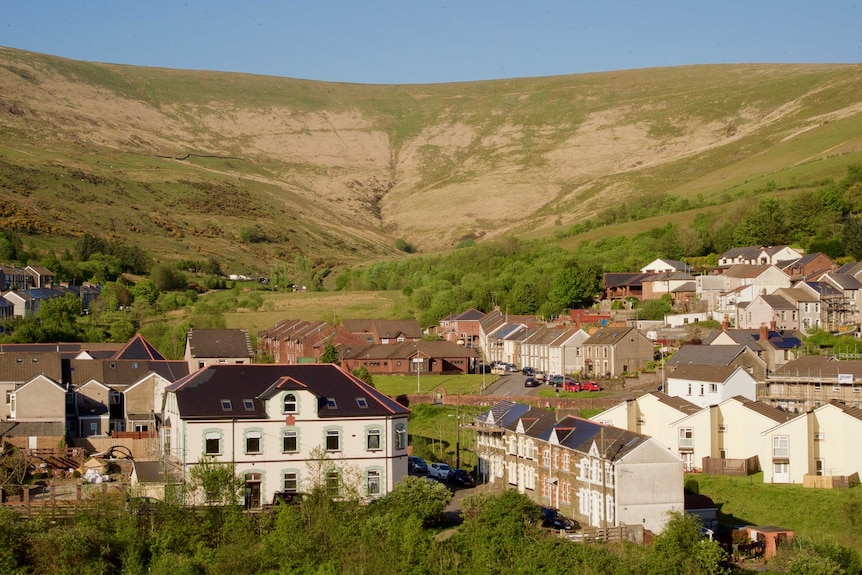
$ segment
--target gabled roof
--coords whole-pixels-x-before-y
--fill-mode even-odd
[[[783,377],[793,377],[818,378],[825,377],[837,379],[839,373],[848,375],[852,374],[857,382],[862,376],[862,361],[856,360],[840,360],[827,356],[811,356],[805,355],[789,361],[778,367],[770,374],[769,379],[779,379]]]
[[[736,366],[712,365],[681,365],[667,378],[672,379],[682,379],[698,381],[704,381],[716,383],[724,383],[740,368]]]
[[[862,282],[854,276],[849,274],[842,274],[838,273],[832,274],[826,274],[827,281],[830,281],[843,290],[857,290],[862,289]]]
[[[180,414],[183,419],[258,419],[266,416],[264,402],[265,395],[275,385],[285,389],[306,389],[318,398],[318,415],[322,418],[401,416],[408,414],[408,410],[390,398],[333,364],[240,364],[236,365],[220,364],[202,369],[168,386],[167,390],[174,393]],[[358,398],[365,398],[367,407],[360,407]],[[222,401],[228,401],[231,409],[223,409]],[[334,401],[334,407],[327,406],[327,398]],[[246,408],[246,399],[252,402],[251,410]]]
[[[796,310],[797,308],[796,304],[790,301],[784,297],[778,294],[769,294],[760,296],[760,299],[769,306],[772,310]]]
[[[604,284],[606,288],[614,288],[628,286],[641,286],[643,281],[652,277],[652,274],[646,273],[605,273],[603,277],[604,279]]]
[[[851,262],[843,265],[839,267],[836,271],[836,273],[841,274],[847,274],[851,275],[856,276],[862,271],[862,262]]]
[[[701,345],[685,344],[665,363],[669,366],[694,365],[729,365],[741,355],[748,348],[743,345],[717,345],[713,346],[705,345]]]
[[[666,395],[668,394],[653,391],[643,395],[648,396],[652,396],[664,405],[683,413],[689,415],[693,414],[702,410],[703,408],[681,397]]]
[[[111,358],[117,360],[163,360],[167,359],[140,334],[136,334],[125,346]]]
[[[628,327],[603,327],[591,335],[588,339],[583,342],[583,345],[614,345],[624,340],[626,335],[633,331],[640,335],[634,328]]]
[[[642,283],[652,282],[673,281],[677,281],[694,280],[694,278],[691,274],[679,271],[674,271],[672,272],[660,272],[642,280]]]
[[[509,401],[503,401],[477,417],[474,422],[478,425],[492,425],[544,441],[563,446],[577,452],[587,454],[595,450],[610,461],[617,461],[650,439],[648,436],[613,427],[602,425],[593,421],[570,416],[556,423],[554,413],[547,410],[534,408]]]
[[[745,408],[768,418],[778,423],[783,423],[795,417],[795,414],[783,411],[764,402],[750,400],[741,396],[736,396],[727,401],[733,400],[737,401]]]
[[[457,321],[478,321],[482,319],[485,315],[484,313],[474,308],[471,308],[459,314],[453,314],[452,320]]]
[[[253,354],[247,330],[241,329],[190,329],[188,333],[188,345],[192,358],[230,358],[241,357],[252,358]]]
[[[838,402],[837,400],[832,400],[828,405],[835,407],[839,409],[847,415],[856,419],[862,421],[862,409]]]
[[[747,264],[736,264],[729,267],[724,273],[724,276],[742,279],[752,279],[758,277],[770,268],[775,267],[769,264],[761,264],[757,265]]]

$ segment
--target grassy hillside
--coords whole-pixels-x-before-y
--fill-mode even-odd
[[[602,209],[644,195],[664,193],[731,206],[768,181],[802,187],[845,174],[846,166],[862,161],[862,65],[741,65],[701,66],[437,85],[356,85],[223,73],[144,68],[81,62],[0,47],[0,225],[21,235],[29,246],[59,252],[88,230],[138,245],[163,260],[217,257],[230,272],[266,272],[273,264],[303,253],[317,266],[347,265],[397,255],[394,239],[403,238],[423,251],[447,250],[466,238],[480,240],[512,234],[542,238],[593,216]],[[626,227],[590,233],[634,234]],[[253,228],[259,241],[244,242]]]

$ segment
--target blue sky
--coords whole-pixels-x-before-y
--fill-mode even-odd
[[[4,3],[0,25],[0,45],[83,60],[173,68],[230,71],[330,81],[383,84],[434,83],[552,75],[692,64],[757,62],[774,63],[862,63],[862,3],[853,1],[745,0],[623,2],[594,0],[543,1],[399,0],[252,0],[240,2],[185,0],[20,0]]]

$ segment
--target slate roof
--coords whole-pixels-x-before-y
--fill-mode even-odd
[[[741,396],[735,396],[733,399],[742,404],[742,406],[754,412],[764,416],[778,423],[783,423],[797,416],[796,415],[779,409],[764,402],[757,401],[753,401]]]
[[[739,368],[736,366],[712,365],[680,365],[669,378],[723,383]]]
[[[236,365],[213,365],[195,372],[169,386],[168,391],[175,393],[178,408],[183,419],[258,419],[266,417],[264,401],[283,389],[308,390],[318,397],[318,415],[323,418],[332,418],[406,415],[410,411],[398,403],[333,364],[240,364]],[[222,400],[230,400],[231,410],[222,409]],[[363,408],[358,405],[357,398],[366,398],[367,407]],[[335,407],[327,407],[327,398],[335,401]],[[245,400],[252,400],[252,409],[246,409]]]
[[[768,379],[779,380],[783,377],[802,378],[832,378],[837,380],[838,374],[852,374],[857,382],[862,376],[862,360],[840,360],[827,356],[801,356],[778,367],[769,375]]]
[[[850,262],[839,267],[836,271],[836,273],[841,274],[849,274],[855,276],[861,272],[862,272],[862,262]]]
[[[862,289],[862,282],[854,276],[849,274],[841,274],[838,273],[834,274],[829,274],[828,278],[843,290],[857,290]]]
[[[119,360],[163,360],[167,359],[141,335],[137,333],[125,346],[112,357],[112,359]]]
[[[772,266],[769,264],[760,264],[756,265],[748,264],[736,264],[729,267],[724,273],[724,276],[744,279],[747,278],[755,278],[759,276]]]
[[[43,375],[57,382],[62,381],[62,360],[60,352],[13,350],[0,346],[0,381],[7,382],[24,383],[39,375]]]
[[[653,391],[646,394],[655,397],[659,402],[680,412],[689,415],[702,410],[703,408],[681,397],[668,395],[663,393]]]
[[[150,361],[140,360],[87,360],[70,360],[71,376],[70,382],[76,386],[81,385],[91,380],[95,380],[107,386],[114,388],[119,388],[136,383],[151,373],[156,373],[168,381],[175,381],[189,374],[188,362],[180,360]]]
[[[581,344],[584,345],[614,345],[623,340],[629,331],[637,331],[633,328],[627,327],[602,327]]]
[[[489,425],[503,428],[507,426],[510,422],[515,421],[522,415],[530,410],[530,406],[506,400],[501,400],[489,409],[474,418],[474,423],[481,425]]]
[[[605,288],[615,288],[627,286],[642,286],[642,282],[652,277],[653,274],[647,273],[616,273],[610,272],[604,274],[603,279]]]
[[[828,404],[835,406],[846,414],[857,419],[862,421],[862,409],[855,407],[833,400]]]
[[[188,333],[188,345],[192,358],[232,358],[241,357],[252,358],[253,354],[247,330],[241,329],[191,329]]]
[[[747,346],[739,345],[714,345],[716,346],[684,344],[666,363],[667,366],[696,365],[730,365],[738,356],[744,352]]]
[[[457,321],[478,321],[482,319],[485,315],[484,313],[474,308],[471,308],[459,314],[453,314],[453,319]]]
[[[48,422],[28,422],[2,421],[0,424],[0,436],[11,437],[19,437],[40,436],[44,437],[59,436],[64,436],[66,431],[64,421]]]
[[[770,294],[768,295],[762,295],[761,298],[770,308],[777,310],[783,309],[788,310],[796,310],[797,308],[796,304],[777,294]]]

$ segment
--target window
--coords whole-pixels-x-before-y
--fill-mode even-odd
[[[570,469],[570,457],[569,453],[565,453],[563,457],[563,470],[568,472]]]
[[[679,428],[679,448],[693,448],[693,428]]]
[[[244,399],[243,401],[244,409],[247,411],[253,411],[254,409],[254,404],[253,400],[248,399]]]
[[[701,397],[705,395],[704,394],[705,387],[702,383],[700,386],[700,394],[699,394]]]
[[[283,444],[282,451],[287,453],[288,452],[294,452],[298,451],[298,432],[289,430],[283,432]]]
[[[722,424],[720,425],[718,425],[718,432],[721,433],[726,433],[727,431],[727,426]]]
[[[713,394],[718,392],[718,384],[714,383],[711,383],[710,386],[710,390],[709,388],[710,393],[714,393]]]
[[[719,449],[719,458],[722,459],[727,459],[727,453],[726,449]]]
[[[690,396],[692,395],[692,385],[690,382],[687,387],[687,395]]]
[[[258,432],[249,432],[246,436],[246,453],[250,454],[257,453],[261,453],[261,434]]]
[[[375,496],[380,494],[380,472],[375,470],[371,470],[367,472],[367,496]]]
[[[335,409],[337,408],[337,404],[335,399],[333,398],[326,398],[326,404],[328,409]]]
[[[356,400],[357,404],[360,409],[367,409],[368,407],[367,399],[364,397],[357,397]]]
[[[542,461],[544,467],[550,467],[550,450],[544,450],[543,453],[543,457]]]
[[[820,476],[824,475],[824,460],[822,459],[815,459],[815,475]]]
[[[839,392],[840,390],[840,384],[838,383],[834,383],[832,387],[832,390],[835,392]]]
[[[337,496],[340,492],[340,473],[336,470],[329,470],[326,475],[326,487],[327,493],[331,496]]]
[[[9,405],[11,402],[12,391],[7,390],[5,393],[5,401],[6,405]]]
[[[381,449],[381,431],[378,429],[372,429],[367,431],[366,442],[367,450],[377,450]]]
[[[221,403],[221,407],[223,411],[231,411],[232,409],[232,405],[231,401],[226,399],[222,399],[220,403]]]
[[[283,405],[283,413],[297,413],[297,402],[296,398],[294,394],[289,393],[284,396]]]
[[[221,443],[220,441],[221,437],[219,433],[214,433],[210,432],[212,433],[207,433],[205,441],[205,455],[217,455],[221,454]]]
[[[327,430],[325,443],[327,451],[340,451],[340,434],[338,430]]]
[[[286,472],[283,477],[283,491],[290,493],[297,493],[299,488],[299,484],[298,475],[296,472]]]
[[[820,390],[821,392],[822,387],[820,382],[815,382],[814,385],[814,390],[819,392]]]
[[[406,449],[407,445],[407,434],[406,425],[402,423],[395,425],[395,449]]]
[[[111,391],[110,394],[110,403],[113,405],[119,405],[121,396],[120,392],[115,391]]]
[[[773,458],[785,458],[789,457],[789,436],[773,436]]]

